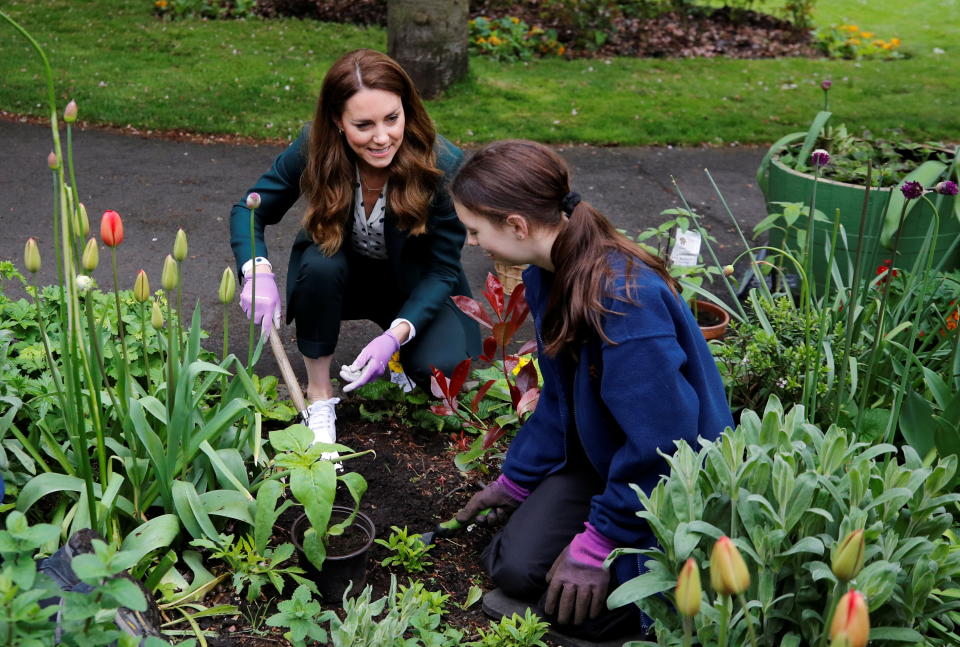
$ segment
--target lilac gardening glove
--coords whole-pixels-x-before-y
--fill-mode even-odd
[[[398,341],[389,330],[370,341],[360,353],[351,365],[341,367],[340,376],[348,383],[343,388],[343,392],[349,392],[381,376],[385,371],[390,359],[400,346]]]
[[[252,272],[244,278],[241,291],[240,300],[241,309],[247,314],[248,318],[252,317],[255,323],[261,325],[261,333],[263,337],[269,335],[272,326],[280,327],[281,303],[280,296],[273,273],[260,272],[256,274],[256,302],[251,309],[251,300],[253,288]]]
[[[603,562],[616,545],[596,530],[590,523],[585,522],[586,530],[576,535],[554,562],[545,579],[549,584],[543,610],[555,617],[560,625],[580,625],[588,618],[596,618],[605,607],[606,596],[609,583],[609,572],[603,568]]]
[[[499,478],[486,486],[483,490],[474,494],[466,505],[454,516],[459,523],[470,523],[475,521],[487,525],[498,525],[503,523],[512,513],[529,495],[529,490],[518,485],[501,473]]]

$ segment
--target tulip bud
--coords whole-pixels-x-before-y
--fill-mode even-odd
[[[830,637],[835,640],[840,637],[845,635],[851,647],[865,647],[868,641],[870,630],[868,608],[862,593],[852,589],[841,598],[836,607],[830,629]]]
[[[722,269],[723,275],[727,277],[734,275],[735,269],[733,265],[725,265]]]
[[[227,267],[223,272],[218,292],[219,301],[223,304],[227,304],[231,303],[234,297],[236,288],[235,276],[231,268]]]
[[[700,610],[702,591],[699,570],[693,558],[688,558],[681,570],[677,582],[675,595],[676,599],[676,607],[679,613],[688,617],[694,617]]]
[[[90,237],[83,251],[81,258],[81,265],[84,270],[88,272],[95,270],[99,262],[99,253],[96,239]]]
[[[76,286],[79,292],[85,292],[95,287],[95,283],[91,276],[84,275],[80,274],[76,276]]]
[[[123,241],[123,227],[120,215],[116,211],[108,210],[103,213],[101,223],[101,238],[104,244],[110,247],[115,247]]]
[[[81,238],[86,237],[89,233],[90,227],[88,214],[86,208],[83,203],[78,203],[77,216],[77,233]]]
[[[846,582],[854,578],[860,571],[864,564],[865,542],[863,529],[859,529],[849,533],[846,537],[835,549],[831,565],[832,571],[839,580]]]
[[[745,563],[740,553],[728,536],[722,536],[715,544],[711,553],[710,568],[711,587],[719,594],[732,595],[744,592],[750,586],[750,576]]]
[[[71,100],[67,105],[64,111],[63,118],[66,123],[72,123],[76,121],[78,112],[78,107],[75,101]]]
[[[162,329],[164,325],[164,317],[158,301],[154,300],[152,305],[151,314],[151,326],[156,330]]]
[[[247,196],[246,201],[246,206],[250,209],[258,209],[261,203],[261,198],[259,194],[254,191]]]
[[[161,278],[161,285],[164,290],[170,291],[175,289],[179,283],[179,274],[177,262],[172,255],[167,255],[163,264]]]
[[[188,252],[188,246],[187,237],[184,230],[181,227],[176,234],[175,241],[173,248],[173,256],[176,261],[181,262],[186,259]]]
[[[32,273],[35,273],[41,269],[41,259],[38,244],[36,238],[32,237],[29,237],[25,245],[24,254],[24,265],[27,270]]]
[[[840,632],[835,638],[833,638],[830,644],[830,647],[851,647],[851,643],[848,635],[844,632]]]
[[[142,304],[144,302],[149,298],[150,290],[149,280],[145,271],[142,268],[138,273],[135,280],[134,290],[133,290],[135,299]]]
[[[50,152],[47,159],[48,167],[52,170],[57,170],[59,167],[59,161],[57,156],[54,152]]]

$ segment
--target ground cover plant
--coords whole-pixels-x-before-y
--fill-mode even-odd
[[[481,142],[515,135],[545,142],[585,142],[603,144],[703,144],[771,142],[785,130],[806,127],[807,113],[798,93],[830,77],[839,89],[832,108],[843,120],[878,133],[888,128],[901,128],[914,139],[953,139],[960,128],[955,104],[960,76],[955,57],[934,52],[948,49],[960,18],[933,0],[900,5],[843,0],[815,5],[816,25],[851,24],[902,40],[901,49],[911,56],[901,61],[797,59],[738,61],[719,59],[640,59],[613,57],[597,60],[536,59],[524,64],[504,64],[479,55],[472,58],[470,78],[427,106],[442,133],[459,142]],[[162,21],[153,15],[151,4],[136,0],[86,0],[10,0],[3,8],[32,28],[58,64],[58,86],[84,106],[82,120],[144,130],[169,130],[287,140],[310,118],[324,70],[342,52],[357,47],[386,48],[385,32],[380,28],[287,19],[265,20]],[[0,111],[37,116],[44,115],[35,98],[36,73],[21,42],[9,38],[0,43]]]

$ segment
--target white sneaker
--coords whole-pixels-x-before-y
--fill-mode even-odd
[[[340,398],[331,398],[326,400],[318,400],[309,405],[306,411],[308,420],[307,425],[314,435],[314,443],[336,443],[336,422],[335,405],[340,402]],[[326,459],[336,459],[339,455],[335,452],[327,452],[321,456]]]

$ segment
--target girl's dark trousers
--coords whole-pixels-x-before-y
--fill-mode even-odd
[[[530,603],[537,602],[535,610],[544,617],[551,619],[543,610],[543,600],[547,588],[546,575],[555,560],[576,534],[584,530],[584,522],[588,517],[591,497],[603,491],[604,483],[589,465],[567,467],[543,480],[513,513],[502,530],[495,535],[480,557],[483,567],[501,590],[509,596]],[[598,642],[641,630],[641,613],[632,605],[604,613],[578,627],[554,625],[557,630],[572,636],[582,636]],[[622,583],[641,574],[640,555],[623,555],[611,565],[609,593]]]
[[[409,295],[402,291],[388,261],[372,259],[343,248],[331,257],[325,256],[316,245],[308,245],[304,251],[298,273],[287,277],[295,283],[288,308],[296,324],[298,350],[306,357],[316,358],[333,354],[340,334],[341,321],[367,319],[386,329],[394,319]],[[476,326],[461,316],[452,300],[448,300],[429,324],[417,328],[415,338],[400,348],[401,362],[407,375],[422,387],[429,386],[432,365],[449,375],[458,363],[469,356],[468,348],[480,345]]]

